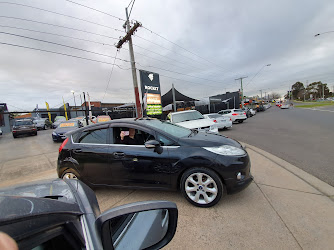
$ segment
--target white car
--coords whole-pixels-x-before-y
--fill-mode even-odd
[[[199,112],[195,110],[186,110],[188,111],[183,111],[170,113],[168,114],[167,119],[168,120],[172,123],[185,127],[189,129],[196,129],[200,131],[209,131],[217,133],[218,132],[218,128],[216,126],[214,122],[209,119],[204,118],[204,116]]]
[[[210,113],[212,114],[208,114],[204,115],[204,117],[210,119],[215,123],[216,123],[216,127],[219,129],[230,128],[232,127],[232,119],[228,117],[223,116],[217,113]]]
[[[232,119],[232,122],[236,122],[241,123],[245,121],[247,119],[246,112],[240,109],[225,109],[227,110],[222,110],[217,113],[220,114],[224,116],[228,117]]]
[[[249,109],[252,116],[256,115],[256,110],[250,109]]]
[[[87,126],[86,119],[86,117],[84,116],[80,116],[78,117],[73,118],[70,120],[79,120],[83,126]],[[94,116],[92,116],[91,119],[88,120],[88,125],[91,125],[96,123],[96,117]]]
[[[4,134],[3,133],[0,127],[0,135]]]
[[[290,104],[288,103],[283,103],[280,108],[283,109],[289,109],[290,108]]]

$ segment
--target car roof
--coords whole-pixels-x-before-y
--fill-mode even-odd
[[[201,113],[199,111],[195,110],[186,110],[182,111],[172,112],[172,114],[176,114],[185,113],[193,112],[197,112]]]

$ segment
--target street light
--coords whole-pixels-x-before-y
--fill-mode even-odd
[[[77,112],[76,106],[75,95],[74,96],[75,91],[73,90],[71,90],[72,95],[73,93],[75,107],[76,117],[78,117]]]
[[[257,75],[261,72],[263,68],[271,66],[271,64],[267,64],[263,66],[260,68],[260,69],[253,77],[250,81],[251,82],[247,82],[249,83],[244,87],[247,87]]]
[[[333,33],[334,31],[326,31],[328,32],[319,33],[314,35],[314,37],[320,36],[320,35],[328,33]]]

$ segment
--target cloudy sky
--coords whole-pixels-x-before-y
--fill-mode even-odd
[[[249,76],[243,80],[245,95],[260,95],[260,90],[267,93],[274,92],[284,94],[295,81],[308,82],[321,81],[328,84],[332,91],[334,83],[334,32],[313,36],[318,33],[334,31],[334,2],[330,0],[282,0],[278,1],[258,0],[239,0],[235,1],[219,0],[204,1],[198,0],[167,0],[163,1],[135,0],[130,19],[139,21],[143,25],[133,36],[134,49],[137,69],[142,69],[160,74],[160,81],[162,94],[166,93],[174,83],[175,87],[184,94],[198,99],[228,91],[237,91],[240,87],[240,82],[236,78]],[[52,107],[59,107],[62,103],[62,97],[73,106],[74,102],[71,90],[75,91],[76,103],[80,104],[80,93],[88,92],[92,101],[114,102],[134,102],[134,93],[129,58],[128,43],[118,52],[114,45],[124,33],[123,25],[125,17],[125,9],[131,0],[106,0],[102,1],[84,0],[9,0],[0,2],[0,103],[6,102],[10,111],[30,110],[38,106],[44,108],[46,100]],[[97,12],[82,5],[104,12]]]

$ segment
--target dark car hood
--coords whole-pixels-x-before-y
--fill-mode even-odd
[[[179,139],[179,143],[182,145],[195,146],[208,147],[212,147],[224,145],[229,145],[234,146],[240,148],[242,148],[241,144],[237,141],[229,138],[225,136],[219,134],[208,132],[195,132],[195,135],[194,133],[189,137],[184,137]]]
[[[78,129],[78,127],[57,127],[54,131],[54,132],[64,134],[70,131],[72,131]]]

